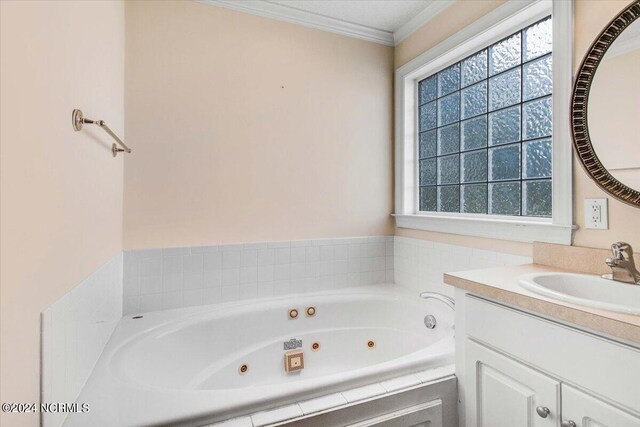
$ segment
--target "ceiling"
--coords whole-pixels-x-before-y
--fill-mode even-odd
[[[306,26],[388,45],[395,45],[454,3],[456,0],[245,0],[241,1],[227,0],[199,0],[201,2]]]

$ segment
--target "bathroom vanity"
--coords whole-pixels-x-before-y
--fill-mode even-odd
[[[640,427],[640,316],[606,311],[557,300],[536,294],[519,285],[518,279],[528,274],[558,271],[557,267],[530,264],[514,267],[506,267],[447,274],[444,281],[456,287],[456,374],[458,378],[460,425],[470,427],[554,426],[563,427]]]

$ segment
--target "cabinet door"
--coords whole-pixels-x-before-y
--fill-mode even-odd
[[[467,338],[466,353],[467,384],[466,421],[468,427],[556,427],[560,426],[559,410],[560,382],[494,351]]]
[[[571,425],[568,421],[573,421],[577,427],[636,427],[640,426],[640,418],[591,396],[563,383],[562,388],[562,417],[566,424]]]

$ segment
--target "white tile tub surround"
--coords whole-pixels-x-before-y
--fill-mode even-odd
[[[528,257],[441,243],[432,241],[396,236],[394,242],[395,270],[394,275],[396,284],[413,289],[419,292],[428,291],[440,292],[453,297],[454,292],[452,287],[443,283],[443,274],[447,272],[532,263],[532,258]]]
[[[87,278],[44,311],[41,316],[41,400],[45,403],[74,403],[122,315],[123,284],[123,254],[119,253]],[[42,423],[43,427],[61,426],[66,418],[66,413],[42,413]]]
[[[253,243],[229,245],[126,251],[124,255],[124,314],[161,310],[278,295],[383,283],[393,283],[394,265],[394,236],[374,236],[368,237]]]

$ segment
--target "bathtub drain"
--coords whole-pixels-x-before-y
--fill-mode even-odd
[[[243,375],[247,373],[249,368],[247,364],[244,364],[240,366],[238,370],[239,374]]]
[[[425,326],[429,329],[433,329],[437,326],[437,322],[435,317],[432,315],[427,315],[426,317],[425,315],[424,322]]]
[[[371,349],[375,348],[376,344],[375,341],[371,340],[369,340],[367,344],[367,347]]]
[[[318,342],[314,342],[311,347],[313,351],[318,351],[320,348],[320,344]]]

